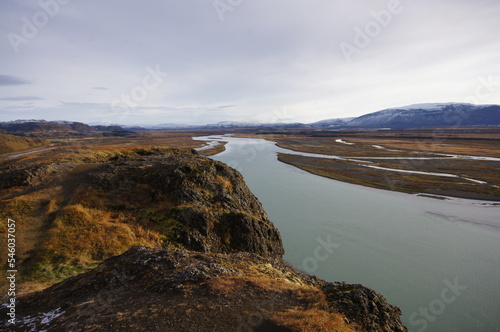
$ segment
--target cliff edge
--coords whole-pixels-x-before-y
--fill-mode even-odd
[[[400,310],[388,304],[382,296],[374,291],[359,285],[326,282],[299,272],[291,266],[279,259],[266,258],[255,254],[247,253],[220,254],[194,252],[181,249],[158,250],[137,246],[122,255],[110,258],[94,270],[68,279],[45,290],[22,298],[17,305],[19,318],[15,325],[9,327],[11,331],[45,330],[50,331],[386,331],[406,331],[399,320]],[[0,312],[4,317],[7,309],[3,304]]]
[[[377,292],[359,285],[323,281],[298,271],[281,259],[284,252],[280,234],[268,218],[260,203],[247,187],[240,173],[226,165],[201,156],[190,150],[155,148],[116,152],[102,151],[73,152],[59,149],[14,161],[5,161],[1,166],[0,202],[2,218],[16,219],[17,226],[19,286],[40,282],[51,286],[39,292],[29,292],[17,297],[15,324],[1,320],[0,330],[19,331],[43,330],[52,331],[397,331],[406,331],[400,320],[401,311],[390,304]],[[0,313],[4,318],[11,309],[4,303],[0,308]]]

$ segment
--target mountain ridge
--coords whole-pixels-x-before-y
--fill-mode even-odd
[[[120,125],[116,124],[110,125],[99,124],[87,125],[79,122],[63,121],[28,120],[18,120],[6,122],[0,122],[0,128],[14,134],[19,134],[23,132],[33,132],[37,130],[50,131],[61,131],[71,135],[88,134],[95,131],[108,132],[127,130],[194,130],[217,129],[339,129],[396,129],[450,127],[493,126],[500,126],[500,105],[476,105],[464,103],[425,103],[389,108],[355,117],[326,119],[310,123],[304,123],[296,122],[292,123],[276,122],[267,123],[228,121],[222,121],[214,124],[194,125],[170,123],[151,125]]]

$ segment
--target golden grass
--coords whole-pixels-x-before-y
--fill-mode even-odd
[[[22,137],[6,134],[0,132],[0,154],[20,151],[42,146],[48,143],[45,139],[39,138],[30,138]]]
[[[276,322],[280,325],[292,329],[293,331],[304,332],[314,331],[321,332],[331,332],[335,331],[342,332],[357,332],[354,328],[347,323],[342,315],[315,308],[307,310],[305,310],[298,308],[293,308],[273,315],[272,320]]]
[[[120,254],[135,245],[144,245],[154,247],[158,247],[160,242],[160,235],[154,232],[147,232],[139,226],[128,225],[111,221],[111,213],[93,209],[86,208],[79,204],[66,207],[59,213],[55,219],[44,249],[49,252],[61,262],[70,262],[78,264],[84,264],[102,260],[112,256]]]
[[[229,181],[227,177],[220,176],[222,175],[217,175],[214,182],[218,184],[224,189],[228,191],[229,193],[233,192],[233,185],[230,180]]]
[[[268,294],[270,298],[279,298],[283,299],[283,295],[289,296],[295,302],[301,302],[301,307],[292,307],[284,311],[271,313],[269,319],[281,326],[286,327],[294,331],[330,331],[355,332],[356,330],[346,322],[345,317],[340,314],[329,312],[325,294],[314,286],[302,285],[298,283],[286,282],[286,280],[262,274],[255,274],[255,268],[253,274],[241,276],[216,278],[206,281],[211,293],[221,296],[227,296],[237,292],[256,287],[260,289],[259,293],[264,294]],[[262,301],[269,301],[270,308],[273,308],[273,300],[266,300],[262,299]],[[281,297],[276,295],[281,293]]]

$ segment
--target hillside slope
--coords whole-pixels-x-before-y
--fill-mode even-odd
[[[26,280],[55,281],[82,271],[113,255],[120,254],[134,245],[145,245],[154,247],[171,246],[206,252],[227,252],[246,251],[272,257],[281,257],[284,252],[279,233],[269,220],[260,203],[249,190],[238,172],[223,164],[201,156],[189,150],[171,149],[137,149],[126,153],[95,152],[85,156],[52,160],[6,161],[0,171],[0,187],[2,227],[8,217],[18,221],[18,256]],[[64,149],[60,148],[58,153],[65,155]]]
[[[20,151],[42,146],[48,143],[47,141],[41,138],[32,138],[20,137],[8,134],[4,131],[0,129],[0,154]]]
[[[22,298],[18,306],[19,321],[10,331],[46,330],[51,331],[315,331],[367,331],[402,332],[406,331],[399,320],[400,310],[388,304],[381,295],[360,285],[350,285],[343,283],[329,283],[304,274],[278,259],[267,258],[249,253],[223,254],[199,253],[176,249],[158,250],[142,247],[135,247],[123,255],[109,259],[93,271],[68,279],[41,292]],[[0,312],[4,317],[7,309],[3,306]]]
[[[454,103],[444,103],[442,104],[431,104],[411,105],[406,107],[394,108],[384,110],[364,115],[349,121],[345,126],[351,128],[389,128],[393,129],[416,128],[425,128],[481,126],[496,126],[500,125],[500,106],[496,105],[478,105]]]
[[[78,122],[66,121],[56,121],[34,120],[15,120],[17,121],[4,122],[0,122],[0,129],[6,130],[9,133],[21,134],[36,137],[62,137],[83,136],[91,134],[95,132],[93,128],[86,124]]]
[[[0,169],[0,222],[4,223],[7,218],[16,219],[16,285],[18,294],[15,324],[2,320],[0,330],[18,331],[35,330],[66,331],[206,331],[248,330],[263,331],[406,331],[400,320],[400,310],[388,304],[381,295],[360,285],[325,282],[299,272],[281,260],[284,250],[279,232],[268,218],[260,203],[247,187],[240,173],[224,164],[201,156],[192,150],[169,148],[134,149],[120,152],[99,151],[87,152],[71,151],[60,148],[45,153],[4,161]],[[49,287],[39,293],[28,292],[36,283]],[[7,294],[6,270],[2,270],[2,294]],[[6,304],[0,306],[0,313],[5,317],[9,309]],[[1,258],[7,257],[6,246],[2,246]]]

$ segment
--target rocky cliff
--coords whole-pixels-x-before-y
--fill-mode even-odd
[[[405,331],[399,320],[400,310],[388,304],[381,295],[360,285],[349,285],[342,283],[329,283],[301,273],[279,259],[267,258],[249,253],[218,254],[193,252],[179,249],[156,250],[144,247],[135,247],[122,255],[111,258],[92,271],[70,278],[43,291],[22,298],[17,306],[19,319],[15,325],[9,327],[11,331],[244,331]],[[1,315],[6,316],[5,304],[0,310]]]
[[[38,281],[60,279],[85,270],[107,258],[122,253],[134,245],[145,245],[153,247],[176,247],[205,252],[221,252],[226,253],[244,251],[270,257],[281,257],[284,252],[279,232],[269,220],[259,201],[249,190],[238,172],[223,164],[201,156],[189,150],[155,148],[151,149],[138,149],[124,153],[94,152],[69,158],[66,152],[49,152],[60,156],[54,158],[40,157],[35,160],[7,161],[0,170],[1,217],[19,220],[18,234],[20,238],[19,259],[27,277]]]
[[[201,156],[190,150],[153,148],[118,152],[73,152],[53,150],[44,155],[3,163],[0,172],[1,217],[17,219],[19,285],[42,281],[50,285],[59,280],[63,281],[37,293],[30,293],[18,298],[15,325],[3,320],[0,328],[15,331],[45,330],[50,331],[361,331],[407,331],[401,324],[399,309],[388,304],[381,295],[360,285],[329,283],[301,273],[280,259],[284,252],[279,232],[269,220],[259,201],[248,189],[239,173],[226,165]],[[0,313],[4,318],[9,309],[2,304]]]

